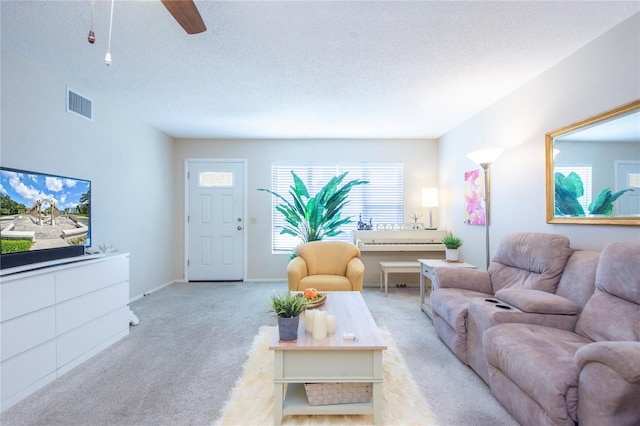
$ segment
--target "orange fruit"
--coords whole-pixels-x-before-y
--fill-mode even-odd
[[[317,290],[314,288],[308,288],[306,289],[305,289],[303,294],[306,299],[315,299],[318,295],[318,290]]]

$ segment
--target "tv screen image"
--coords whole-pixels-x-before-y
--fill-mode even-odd
[[[27,264],[83,255],[85,247],[91,246],[91,182],[87,180],[29,171],[0,167],[0,216],[1,256],[0,260],[2,269]]]

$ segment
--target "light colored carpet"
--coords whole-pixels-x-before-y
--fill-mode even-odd
[[[269,349],[269,343],[276,328],[263,326],[255,337],[242,373],[236,384],[217,424],[218,426],[233,425],[264,425],[273,424],[274,387],[273,382],[274,354]],[[422,396],[407,367],[389,331],[383,327],[382,332],[388,347],[383,353],[383,370],[384,380],[382,388],[382,404],[383,424],[392,425],[435,425],[436,421],[429,406]],[[368,425],[373,423],[373,416],[368,415],[334,416],[284,416],[283,425]]]
[[[0,425],[5,426],[204,426],[214,424],[241,375],[252,341],[262,325],[276,325],[268,306],[269,296],[287,291],[287,282],[273,283],[176,283],[132,303],[131,307],[140,319],[140,325],[131,328],[128,336],[0,414]],[[516,422],[495,399],[487,386],[472,370],[457,359],[438,337],[430,320],[419,309],[419,289],[414,287],[398,288],[390,286],[388,297],[376,287],[363,289],[363,297],[377,325],[389,330],[421,394],[428,402],[439,426],[518,426]]]

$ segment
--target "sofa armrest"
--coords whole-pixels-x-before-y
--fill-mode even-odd
[[[575,362],[581,371],[588,363],[593,362],[602,363],[610,368],[626,381],[633,384],[640,384],[640,342],[624,341],[603,341],[588,344],[580,348],[575,354]]]
[[[502,289],[495,292],[495,297],[525,312],[530,313],[570,315],[576,315],[580,313],[580,308],[577,304],[570,300],[554,294],[538,290],[526,289]]]
[[[434,290],[438,288],[456,288],[476,291],[482,293],[493,294],[490,275],[486,271],[482,271],[474,269],[441,267],[437,267],[433,269],[432,288]]]
[[[352,291],[362,291],[364,275],[365,268],[363,262],[359,258],[355,257],[348,262],[346,271],[346,275],[349,280],[352,284]]]
[[[300,280],[308,275],[307,265],[303,258],[298,256],[292,259],[289,263],[287,267],[287,274],[289,291],[298,291],[298,284]]]

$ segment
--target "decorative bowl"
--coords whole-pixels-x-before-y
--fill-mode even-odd
[[[326,300],[327,296],[327,293],[319,293],[317,297],[313,299],[308,299],[307,309],[310,309],[318,307],[324,304]],[[304,297],[302,293],[298,294],[299,297]]]

